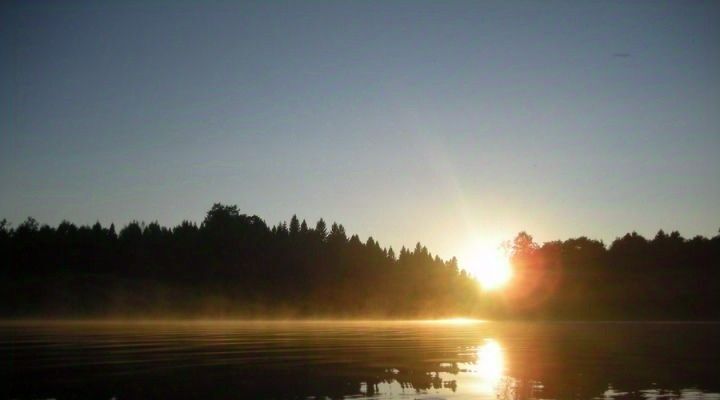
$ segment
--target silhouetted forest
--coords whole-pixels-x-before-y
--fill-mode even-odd
[[[521,315],[526,318],[579,319],[720,320],[720,234],[710,238],[699,236],[685,240],[677,230],[667,234],[661,229],[652,240],[633,232],[616,239],[607,247],[603,242],[585,237],[536,244],[528,233],[522,232],[512,242],[512,262],[515,272],[511,286],[505,291],[505,315]]]
[[[66,221],[55,227],[41,225],[31,217],[13,229],[4,219],[0,224],[0,252],[2,256],[0,312],[6,317],[162,316],[247,317],[387,317],[396,318],[470,316],[485,318],[605,319],[718,319],[720,315],[720,236],[685,239],[677,231],[669,234],[660,231],[651,241],[633,232],[606,245],[602,242],[583,237],[539,245],[524,231],[509,243],[515,277],[505,290],[486,292],[458,266],[457,259],[443,260],[418,243],[412,250],[386,248],[371,237],[364,242],[356,235],[348,236],[340,223],[329,226],[321,219],[313,227],[293,216],[289,223],[268,226],[260,217],[241,214],[237,207],[214,204],[200,225],[186,221],[172,228],[134,221],[117,231],[114,226],[77,226]]]

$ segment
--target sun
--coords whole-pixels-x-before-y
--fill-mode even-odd
[[[467,249],[465,255],[462,259],[462,263],[461,267],[469,274],[479,281],[483,289],[488,290],[493,290],[501,288],[508,283],[512,276],[512,270],[507,253],[498,245],[494,245],[484,242],[478,241]]]

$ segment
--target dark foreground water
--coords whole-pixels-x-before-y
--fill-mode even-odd
[[[645,398],[720,399],[720,323],[549,323],[431,322],[208,322],[0,323],[1,398],[38,399],[94,399],[249,398],[355,398],[442,399],[446,398],[493,399],[542,399]]]

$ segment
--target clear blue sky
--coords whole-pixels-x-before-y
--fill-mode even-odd
[[[348,231],[397,247],[421,241],[443,257],[460,253],[472,236],[499,241],[525,229],[541,241],[584,235],[608,241],[632,229],[651,236],[659,229],[680,230],[685,236],[717,234],[720,220],[720,3],[684,1],[580,2],[531,1],[285,2],[6,2],[0,8],[0,215],[17,224],[30,215],[50,225],[64,220],[124,224],[134,218],[174,225],[184,219],[199,221],[213,202],[231,203],[274,224],[295,214],[314,222],[319,217],[344,223]]]

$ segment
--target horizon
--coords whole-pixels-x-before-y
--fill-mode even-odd
[[[585,235],[580,235],[572,237],[543,240],[538,240],[532,232],[520,231],[514,235],[495,242],[488,241],[476,242],[476,246],[469,246],[475,253],[441,255],[428,247],[430,254],[439,256],[446,261],[454,258],[458,260],[459,267],[469,273],[474,275],[473,269],[482,264],[488,264],[493,268],[497,267],[495,259],[478,259],[478,255],[482,256],[481,251],[495,248],[500,252],[502,246],[510,242],[519,234],[524,232],[530,235],[538,245],[559,241],[562,242],[573,239],[584,238],[601,242],[605,248],[609,249],[613,242],[621,239],[625,236],[631,234],[638,234],[650,241],[659,233],[671,234],[676,231],[666,230],[661,228],[657,232],[647,235],[635,230],[618,234],[614,239],[607,241]],[[157,220],[145,221],[134,219],[124,224],[117,225],[113,222],[102,224],[99,220],[94,223],[100,223],[103,228],[114,226],[117,234],[123,228],[133,223],[138,223],[143,226],[157,222],[162,227],[170,229],[179,225],[184,222],[190,222],[200,227],[203,219],[195,220],[184,219],[174,225],[162,225]],[[420,240],[413,243],[404,243],[397,247],[385,244],[372,234],[364,237],[350,231],[349,236],[357,235],[363,244],[371,238],[385,249],[392,249],[397,252],[404,248],[409,250],[418,244],[429,246]],[[715,235],[685,235],[681,232],[677,231],[683,239],[690,240],[698,236],[709,239],[720,236],[720,227]],[[291,218],[274,223],[270,223],[260,216],[248,212],[247,216],[257,216],[271,227],[278,227],[283,224],[289,224]],[[59,223],[66,222],[79,226],[90,227],[95,224],[76,224],[72,221],[63,220]],[[314,226],[316,221],[308,221],[301,217],[293,215],[310,226]],[[19,225],[7,220],[9,224],[6,228],[14,229]],[[342,221],[325,221],[328,225],[336,223],[344,227]],[[52,225],[36,220],[40,226],[45,225],[55,227],[58,225]],[[478,275],[472,277],[478,280]],[[4,220],[1,215],[0,220]]]
[[[442,259],[420,243],[394,252],[370,237],[364,242],[335,223],[330,226],[320,219],[313,228],[293,218],[289,224],[269,226],[258,217],[241,214],[237,206],[214,204],[201,224],[186,223],[167,229],[156,223],[145,225],[135,222],[117,231],[97,224],[79,229],[70,223],[46,228],[32,220],[12,230],[3,222],[0,231],[0,246],[6,252],[10,268],[2,270],[7,291],[16,295],[6,299],[0,312],[6,316],[154,317],[259,318],[428,318],[470,316],[486,319],[529,318],[574,320],[591,319],[711,319],[719,315],[715,305],[717,281],[713,281],[720,235],[687,239],[675,232],[660,234],[649,240],[630,233],[610,245],[584,237],[538,244],[527,232],[521,232],[498,251],[475,247],[470,263],[454,259]],[[693,307],[686,307],[676,299],[692,296]],[[671,288],[673,296],[656,289]]]

